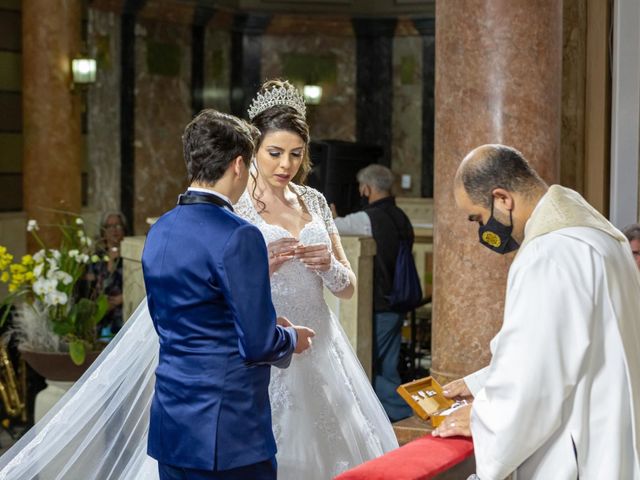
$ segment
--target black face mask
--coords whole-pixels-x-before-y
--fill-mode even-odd
[[[505,225],[496,220],[493,214],[493,201],[492,199],[491,215],[486,225],[481,224],[479,228],[479,240],[481,244],[493,251],[501,254],[505,254],[513,251],[519,248],[519,244],[511,235],[513,228],[512,213],[510,210],[510,221],[511,225]]]

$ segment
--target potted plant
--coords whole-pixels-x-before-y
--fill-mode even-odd
[[[0,245],[0,280],[8,285],[8,294],[1,304],[5,312],[0,321],[0,325],[6,321],[11,304],[14,308],[13,331],[17,337],[20,352],[27,363],[44,377],[54,380],[71,381],[77,379],[96,356],[101,345],[96,339],[96,326],[108,310],[107,296],[99,292],[81,291],[89,264],[103,260],[92,253],[92,241],[86,233],[83,218],[71,216],[71,220],[58,225],[61,231],[61,243],[57,249],[46,246],[38,234],[39,226],[35,220],[29,220],[27,229],[41,247],[35,254],[23,256],[20,262],[15,262],[14,257],[5,247]]]

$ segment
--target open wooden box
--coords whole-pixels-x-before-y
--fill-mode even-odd
[[[400,385],[396,390],[401,396],[412,408],[417,415],[424,420],[430,420],[433,428],[436,428],[447,417],[439,413],[447,410],[456,402],[444,396],[441,385],[430,376],[412,382]]]

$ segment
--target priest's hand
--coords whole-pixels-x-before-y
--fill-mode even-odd
[[[312,343],[311,339],[315,336],[315,332],[311,329],[303,326],[295,326],[293,327],[296,331],[297,335],[297,343],[294,352],[298,354],[302,353],[304,351],[310,347]]]
[[[470,402],[474,399],[468,387],[462,378],[451,382],[443,386],[443,393],[445,397],[463,400]]]
[[[459,408],[449,415],[446,418],[432,433],[433,436],[438,437],[465,436],[470,437],[471,436],[470,425],[470,418],[472,405],[466,405]]]

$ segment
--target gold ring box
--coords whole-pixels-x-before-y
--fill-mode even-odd
[[[437,428],[446,417],[447,416],[440,413],[448,410],[452,407],[455,401],[444,396],[442,388],[440,384],[430,376],[400,385],[396,390],[400,395],[412,408],[415,413],[423,420],[430,420],[433,428]]]

